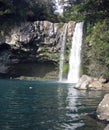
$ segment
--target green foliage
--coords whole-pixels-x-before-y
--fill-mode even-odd
[[[108,0],[87,0],[79,1],[75,0],[77,1],[72,3],[74,4],[69,8],[67,8],[64,14],[64,20],[67,21],[71,20],[79,22],[80,21],[89,21],[93,23],[96,21],[100,19],[105,19],[103,18],[109,17],[109,4]]]
[[[65,12],[63,17],[65,18],[65,21],[72,21],[70,20],[74,21],[78,21],[77,22],[85,20],[84,19],[84,15],[83,15],[79,12],[80,6],[81,5],[76,5],[74,6],[67,11]]]
[[[19,21],[17,20],[21,21],[24,20],[22,21],[29,20],[27,21],[43,20],[48,19],[53,21],[56,16],[54,14],[53,1],[51,0],[52,1],[46,0],[27,0],[29,1],[25,0],[0,0],[0,19],[2,23],[5,20],[14,19],[14,21]]]
[[[12,2],[11,4],[10,0],[0,0],[0,16],[8,14],[11,14],[12,12]]]
[[[87,30],[87,32],[83,49],[84,50],[83,53],[83,61],[84,67],[90,75],[94,76],[98,76],[102,75],[106,77],[109,76],[108,74],[109,68],[109,29],[108,31],[109,23],[109,19],[105,19],[103,20],[98,22],[94,24],[94,25],[90,30],[89,28],[91,27],[88,25],[89,27],[87,27],[90,31],[88,32]]]
[[[67,75],[69,68],[69,64],[67,63],[65,63],[63,69],[63,75]]]

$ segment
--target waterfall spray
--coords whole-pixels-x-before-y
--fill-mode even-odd
[[[79,79],[80,68],[81,58],[81,48],[82,42],[83,28],[83,22],[79,22],[81,23],[77,23],[75,29],[74,34],[72,40],[72,44],[71,51],[69,59],[69,66],[68,81],[70,83],[77,83]]]

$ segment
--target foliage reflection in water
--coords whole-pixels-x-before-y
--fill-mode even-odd
[[[86,116],[86,112],[87,113],[93,112],[96,108],[99,102],[104,95],[105,92],[100,91],[96,92],[92,91],[93,92],[79,91],[74,89],[72,84],[62,83],[47,81],[30,81],[8,80],[0,80],[0,130],[98,130],[96,129],[103,130],[105,126],[105,125],[100,123],[95,120],[90,118],[91,117]]]

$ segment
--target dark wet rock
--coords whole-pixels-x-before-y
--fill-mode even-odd
[[[3,43],[0,45],[0,52],[4,51],[5,50],[10,50],[11,48],[9,44]]]

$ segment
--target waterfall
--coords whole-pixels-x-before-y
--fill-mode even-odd
[[[77,23],[75,29],[74,34],[72,38],[72,44],[71,51],[69,59],[69,67],[68,78],[68,82],[71,83],[77,83],[79,79],[80,68],[81,58],[81,48],[82,42],[83,28],[83,22],[79,22],[81,23]]]
[[[61,47],[60,56],[60,60],[59,73],[59,81],[62,81],[63,76],[63,72],[64,60],[65,47],[66,39],[67,27],[67,23],[66,23],[63,28],[61,39],[60,44],[61,42]]]

